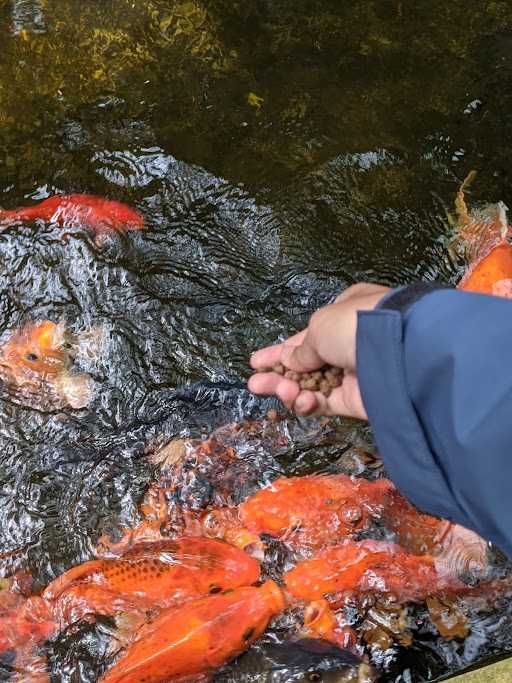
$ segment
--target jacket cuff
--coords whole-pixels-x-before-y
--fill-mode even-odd
[[[472,524],[454,498],[447,480],[434,453],[431,449],[409,394],[407,386],[404,356],[402,316],[397,307],[408,307],[421,291],[417,287],[411,292],[408,286],[394,294],[405,292],[408,296],[392,300],[391,295],[380,309],[358,312],[358,320],[356,345],[357,353],[357,374],[363,402],[370,422],[379,451],[390,477],[396,485],[417,507],[426,512],[472,528]],[[420,297],[427,291],[422,287]],[[436,287],[429,287],[429,291],[434,291]]]
[[[453,287],[444,284],[419,282],[409,285],[396,288],[384,296],[379,303],[376,308],[381,309],[397,310],[403,314],[415,303],[425,295],[441,289],[453,289]]]

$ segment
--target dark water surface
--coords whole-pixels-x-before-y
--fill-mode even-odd
[[[509,2],[365,0],[344,3],[337,0],[0,0],[0,205],[9,209],[63,192],[89,192],[128,202],[144,214],[149,230],[114,237],[98,248],[85,231],[74,229],[68,243],[62,243],[58,226],[17,226],[0,234],[0,334],[6,334],[28,320],[64,321],[73,331],[102,326],[107,339],[102,357],[86,369],[95,377],[96,399],[86,410],[55,414],[34,410],[4,397],[0,400],[0,548],[3,574],[27,567],[42,585],[69,566],[90,557],[99,534],[118,524],[135,522],[137,503],[153,474],[142,453],[153,438],[208,434],[216,425],[265,412],[268,402],[250,397],[243,389],[250,351],[300,327],[312,311],[344,287],[363,278],[393,285],[419,279],[455,282],[463,267],[447,258],[448,212],[461,180],[474,168],[480,171],[470,200],[512,203],[508,153],[512,130],[512,9]],[[501,615],[489,615],[463,643],[441,645],[428,633],[413,649],[396,654],[383,681],[426,681],[512,647],[512,619],[508,603]],[[54,681],[95,680],[79,668],[83,639],[55,645]],[[302,463],[319,463],[337,453],[330,447],[316,451],[308,442],[282,457],[283,472],[298,453]],[[351,427],[341,428],[339,449],[358,437]]]

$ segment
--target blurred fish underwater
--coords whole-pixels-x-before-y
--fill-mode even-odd
[[[287,641],[280,643],[267,642],[255,645],[251,650],[234,664],[227,666],[224,671],[214,677],[215,683],[290,683],[294,681],[306,682],[313,681],[328,683],[371,683],[376,679],[369,666],[354,655],[331,644],[317,639],[304,639],[296,641]]]

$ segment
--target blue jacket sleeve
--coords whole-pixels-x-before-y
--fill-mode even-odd
[[[413,287],[400,290],[375,311],[359,312],[357,338],[357,370],[363,401],[380,451],[390,476],[397,486],[423,511],[454,521],[477,532],[512,557],[512,301],[450,289],[429,290],[416,297]]]

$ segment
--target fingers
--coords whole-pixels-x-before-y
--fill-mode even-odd
[[[251,367],[255,369],[270,368],[277,363],[281,361],[281,354],[283,347],[294,347],[303,343],[307,330],[303,330],[288,338],[285,342],[260,349],[252,354],[250,360]]]
[[[250,360],[250,364],[253,369],[270,368],[274,365],[279,362],[283,345],[284,344],[279,344],[261,349],[252,354]]]
[[[288,409],[300,416],[330,416],[337,415],[364,420],[368,419],[362,400],[356,375],[349,372],[344,378],[341,386],[334,389],[328,397],[319,392],[315,392],[307,390],[301,390],[297,383],[275,373],[261,373],[251,377],[249,381],[249,390],[256,394],[273,395],[280,399]]]
[[[318,369],[325,363],[312,344],[309,335],[306,334],[303,343],[297,346],[289,346],[285,344],[282,349],[281,356],[281,361],[286,367],[298,372],[306,372]]]
[[[372,310],[389,290],[388,287],[370,284],[358,284],[345,290],[337,299],[336,303],[325,306],[311,315],[307,329],[292,336],[284,342],[259,350],[252,355],[250,363],[253,369],[263,371],[249,379],[248,387],[253,393],[276,396],[291,410],[300,415],[329,416],[338,415],[363,419],[367,419],[355,373],[356,363],[356,343],[358,312]],[[313,371],[328,365],[343,369],[345,374],[342,385],[334,389],[328,397],[319,392],[301,390],[298,383],[270,370],[278,363],[291,370],[301,373]]]
[[[336,415],[341,416],[364,420],[368,419],[362,400],[357,379],[355,375],[348,375],[344,380],[342,386],[335,388],[327,398],[319,392],[301,391],[297,397],[293,406],[294,412],[301,416],[325,416],[327,417]]]
[[[300,392],[299,384],[295,382],[275,373],[259,373],[250,377],[248,383],[248,387],[251,392],[261,395],[273,395],[278,397],[289,409],[293,409],[294,403]]]
[[[301,391],[295,401],[293,408],[296,413],[301,416],[312,416],[319,411],[319,402],[316,392],[308,391]]]

